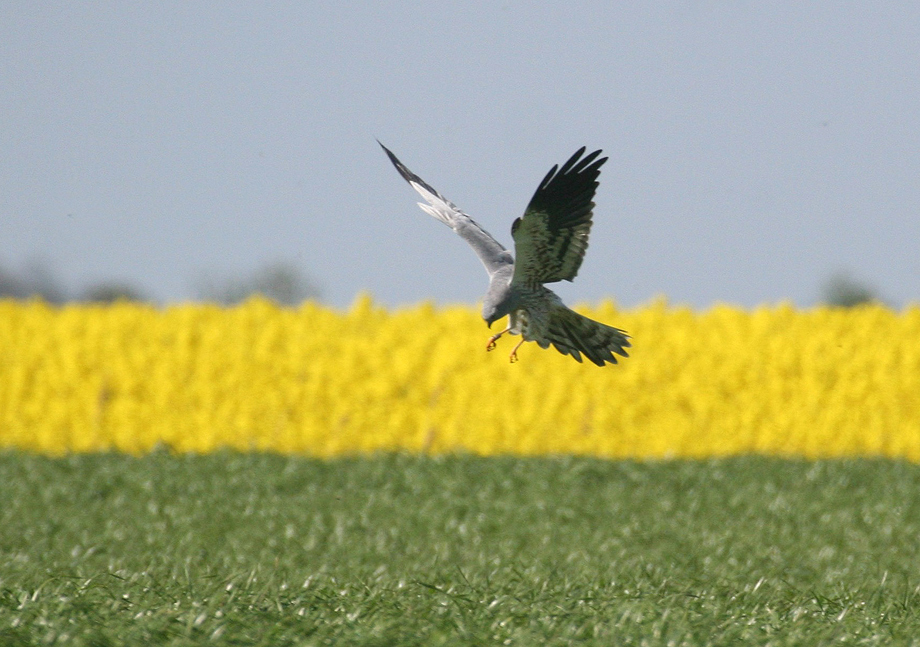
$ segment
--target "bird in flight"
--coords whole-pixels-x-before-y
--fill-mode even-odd
[[[583,261],[592,224],[593,200],[601,167],[608,158],[600,158],[601,149],[584,156],[586,148],[582,147],[562,167],[554,166],[541,182],[522,216],[514,220],[511,230],[516,258],[471,218],[411,171],[388,149],[381,143],[382,148],[401,175],[426,201],[418,205],[426,212],[450,227],[474,249],[490,277],[489,288],[484,298],[482,316],[490,328],[496,320],[509,316],[508,326],[488,340],[486,351],[493,350],[498,339],[506,333],[523,336],[510,355],[510,362],[517,362],[517,352],[524,341],[534,341],[544,350],[551,344],[556,350],[581,362],[583,356],[598,366],[617,363],[616,355],[628,358],[629,337],[624,331],[587,318],[566,307],[560,298],[543,284],[574,279]]]

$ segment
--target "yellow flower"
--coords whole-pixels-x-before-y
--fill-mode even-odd
[[[141,454],[161,445],[177,451],[206,452],[222,447],[323,456],[389,451],[540,455],[568,453],[613,457],[699,457],[754,453],[810,457],[880,455],[920,461],[920,307],[897,313],[878,305],[801,310],[785,305],[746,311],[723,304],[702,312],[668,307],[662,300],[625,312],[606,302],[581,312],[631,332],[634,343],[630,358],[603,369],[527,344],[519,351],[521,362],[511,365],[506,359],[513,340],[503,342],[495,353],[484,352],[487,332],[474,308],[420,306],[388,311],[364,296],[346,313],[312,303],[288,310],[260,298],[232,308],[187,303],[162,309],[136,304],[55,307],[39,302],[0,301],[0,445],[47,453],[112,450]]]

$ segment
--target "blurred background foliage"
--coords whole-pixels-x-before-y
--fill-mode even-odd
[[[294,262],[285,260],[275,260],[264,263],[247,274],[231,275],[214,271],[203,272],[192,283],[192,291],[196,300],[228,305],[240,303],[257,294],[280,305],[295,306],[307,300],[320,300],[321,291],[317,283]],[[120,301],[148,302],[152,300],[142,288],[120,279],[114,278],[92,282],[76,290],[70,289],[54,270],[52,263],[42,258],[33,258],[18,268],[12,268],[0,261],[0,298],[25,299],[40,298],[52,305],[69,302],[104,303]]]
[[[296,263],[289,260],[270,260],[247,273],[229,274],[211,270],[202,272],[190,283],[194,300],[225,305],[239,304],[254,296],[261,296],[283,306],[296,306],[308,300],[322,301],[322,292],[319,283]],[[152,300],[142,288],[116,277],[89,283],[78,290],[70,290],[54,270],[52,263],[42,258],[33,258],[16,269],[12,268],[0,261],[0,298],[27,299],[38,297],[53,305],[68,302],[107,303],[119,301],[148,302]],[[848,270],[842,269],[834,272],[820,284],[815,305],[821,304],[840,307],[852,307],[870,303],[890,305],[872,284],[855,276]]]

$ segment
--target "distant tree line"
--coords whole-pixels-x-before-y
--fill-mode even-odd
[[[283,305],[297,305],[308,299],[318,299],[322,296],[319,287],[295,264],[284,260],[266,264],[247,275],[233,276],[204,274],[195,281],[193,291],[196,299],[227,305],[239,303],[254,295],[261,295]],[[34,260],[26,263],[18,273],[0,265],[0,298],[25,299],[39,297],[50,303],[58,304],[71,301],[108,303],[120,300],[149,301],[149,297],[139,288],[123,281],[113,280],[94,283],[74,294],[69,293],[45,262]],[[874,288],[854,278],[848,272],[836,272],[823,284],[819,301],[832,306],[851,307],[866,303],[883,302]]]
[[[26,299],[33,297],[39,297],[51,303],[61,303],[68,300],[67,292],[46,264],[37,260],[33,260],[26,263],[20,271],[16,272],[0,265],[0,298]]]
[[[200,300],[228,305],[239,303],[254,295],[260,295],[283,305],[297,305],[308,299],[319,299],[321,295],[319,288],[293,263],[278,261],[263,266],[248,275],[215,277],[211,275],[203,275],[197,282],[195,288],[196,297]]]
[[[283,260],[264,265],[246,276],[228,276],[204,275],[196,281],[193,289],[196,299],[228,305],[239,303],[254,295],[261,295],[282,305],[297,305],[306,300],[320,298],[320,289],[294,264]],[[46,263],[39,260],[32,260],[24,265],[18,273],[0,264],[0,298],[26,299],[39,298],[54,304],[76,301],[83,302],[108,303],[122,300],[133,301],[151,301],[150,297],[141,289],[124,281],[110,280],[93,283],[74,293],[66,288]]]
[[[884,303],[872,287],[854,278],[848,272],[840,271],[833,274],[825,283],[822,290],[822,302],[832,306],[845,307],[852,307],[869,303]]]

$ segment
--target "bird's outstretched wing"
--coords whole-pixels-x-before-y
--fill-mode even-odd
[[[588,239],[592,223],[593,200],[601,167],[608,158],[597,159],[602,151],[598,150],[582,158],[586,148],[582,147],[561,168],[554,166],[540,184],[522,217],[516,219],[512,226],[512,234],[515,244],[515,261],[513,284],[533,285],[564,280],[572,281],[578,272],[588,246]]]
[[[543,348],[547,348],[551,343],[562,355],[570,355],[578,361],[582,361],[581,354],[598,366],[602,366],[607,362],[617,364],[616,354],[628,358],[626,349],[631,345],[627,334],[623,331],[590,319],[560,305],[556,307],[550,312],[545,337],[534,339]]]
[[[510,253],[476,222],[401,163],[393,153],[378,141],[396,168],[405,180],[425,199],[426,203],[419,203],[421,209],[450,227],[472,247],[482,262],[491,277],[499,270],[513,265],[513,259]]]

